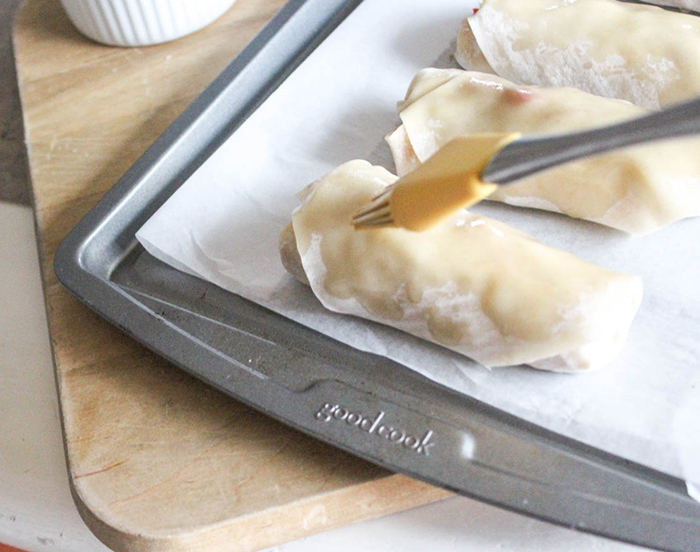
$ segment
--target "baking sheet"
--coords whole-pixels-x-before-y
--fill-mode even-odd
[[[696,284],[700,269],[700,220],[687,220],[643,238],[630,238],[614,230],[552,214],[485,203],[473,209],[528,232],[549,245],[565,249],[601,266],[643,277],[646,295],[621,357],[602,372],[576,376],[545,373],[521,366],[489,370],[463,357],[391,329],[325,311],[309,291],[286,274],[277,255],[277,236],[298,203],[295,194],[304,186],[337,165],[354,158],[365,158],[392,168],[383,137],[399,123],[394,104],[402,98],[413,75],[425,66],[450,64],[449,51],[460,22],[476,3],[453,0],[365,0],[348,18],[210,159],[187,181],[138,233],[139,240],[152,254],[182,270],[201,277],[359,349],[385,355],[445,385],[549,429],[689,481],[700,481],[700,304],[700,290]]]

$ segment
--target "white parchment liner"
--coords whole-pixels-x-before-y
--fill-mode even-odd
[[[630,238],[617,231],[555,214],[486,203],[473,209],[530,233],[546,243],[572,252],[589,261],[613,270],[642,276],[645,288],[643,302],[621,357],[601,372],[575,376],[550,373],[519,366],[489,370],[465,358],[398,331],[326,311],[308,289],[294,281],[284,270],[278,256],[278,235],[298,203],[295,193],[342,162],[359,157],[382,163],[393,171],[383,137],[400,123],[394,105],[403,97],[414,74],[425,66],[445,64],[445,54],[463,19],[476,4],[459,0],[366,0],[141,229],[137,236],[147,250],[161,259],[355,347],[389,357],[441,383],[545,427],[619,455],[691,481],[700,482],[700,219],[683,221],[644,238]]]

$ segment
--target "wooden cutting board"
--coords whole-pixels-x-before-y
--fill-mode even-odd
[[[51,267],[56,246],[87,211],[245,45],[282,4],[284,0],[239,0],[225,16],[198,33],[168,44],[144,48],[124,49],[107,47],[89,41],[75,31],[56,0],[27,0],[19,13],[13,35],[24,116],[47,305],[71,484],[79,511],[94,533],[114,550],[253,551],[324,530],[440,499],[449,493],[381,469],[300,434],[248,408],[193,379],[132,341],[79,303],[57,281]]]

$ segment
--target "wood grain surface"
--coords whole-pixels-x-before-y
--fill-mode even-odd
[[[27,552],[25,551],[8,545],[0,544],[0,552]]]
[[[446,492],[385,471],[300,434],[201,384],[135,343],[79,303],[57,283],[51,265],[56,245],[126,170],[245,45],[284,2],[280,0],[239,0],[229,12],[208,28],[174,42],[146,48],[122,49],[102,46],[85,39],[74,30],[56,0],[26,0],[15,24],[14,40],[34,196],[48,314],[62,413],[63,429],[73,491],[80,513],[97,536],[115,550],[134,551],[252,551],[362,519],[369,518],[446,497]]]

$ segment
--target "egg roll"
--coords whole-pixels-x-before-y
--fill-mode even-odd
[[[611,0],[484,0],[480,10],[465,20],[459,33],[455,58],[464,68],[492,72],[514,82],[557,87],[574,87],[598,95],[622,99],[650,108],[659,108],[700,95],[700,19],[696,16],[665,10],[659,7],[627,3]]]
[[[648,110],[624,101],[600,97],[571,88],[544,88],[514,84],[495,75],[451,69],[425,69],[418,73],[411,84],[404,101],[399,103],[399,114],[403,124],[387,138],[400,176],[410,172],[454,137],[483,133],[520,132],[526,135],[547,135],[577,131],[620,122],[647,114]],[[683,138],[625,148],[566,164],[501,187],[488,198],[517,206],[548,210],[606,225],[634,235],[648,234],[683,218],[700,215],[700,138]]]
[[[498,221],[464,211],[425,233],[395,228],[355,230],[351,223],[352,213],[398,179],[386,169],[358,159],[342,165],[310,186],[301,205],[293,214],[291,223],[281,234],[280,251],[286,270],[308,285],[326,309],[379,322],[446,347],[490,367],[525,364],[541,369],[562,372],[579,372],[598,369],[612,361],[621,350],[642,297],[642,284],[638,277],[619,274],[586,262],[571,254],[544,245],[529,236]]]

